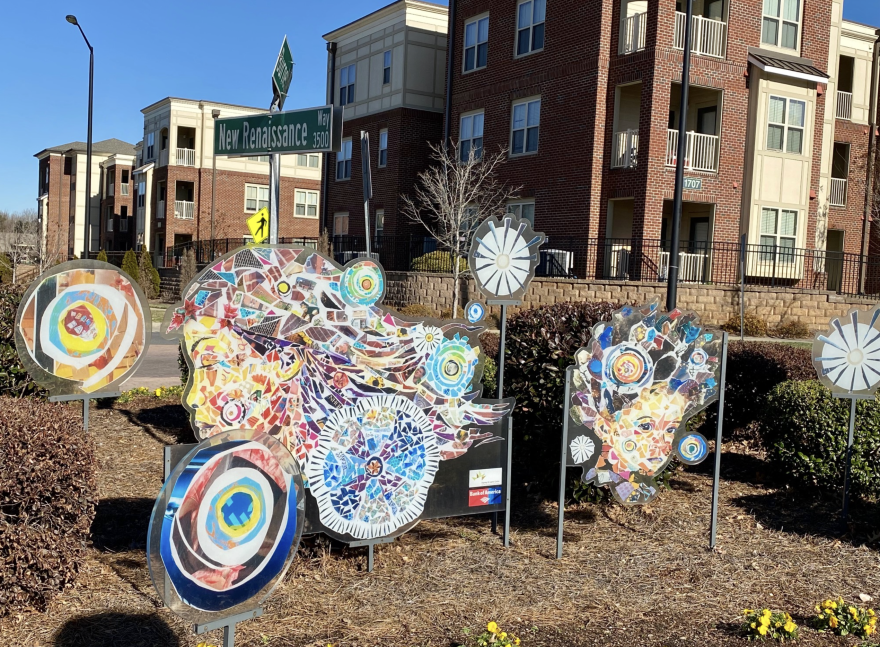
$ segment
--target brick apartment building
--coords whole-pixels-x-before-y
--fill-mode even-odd
[[[449,12],[450,88],[447,104],[449,135],[486,150],[509,149],[509,160],[502,169],[503,179],[522,190],[509,209],[532,219],[537,229],[547,233],[557,269],[589,277],[588,263],[597,265],[596,275],[623,279],[665,275],[672,210],[685,19],[681,2],[661,0],[451,0]],[[742,233],[758,251],[750,256],[748,275],[798,280],[812,274],[827,275],[829,290],[839,283],[843,253],[860,253],[869,237],[865,215],[868,147],[876,136],[878,29],[843,20],[843,0],[695,0],[687,129],[686,177],[694,188],[685,191],[682,224],[685,280],[712,280],[723,264],[725,272],[737,273],[735,247]],[[376,104],[360,74],[380,70],[381,49],[368,24],[401,6],[425,3],[397,2],[339,31],[352,30],[362,60],[357,67],[356,100]],[[329,182],[328,205],[348,203],[351,228],[358,227],[359,160],[354,158],[350,194],[340,201],[341,184]],[[338,52],[333,91],[337,104],[342,102],[343,68]],[[404,192],[413,177],[400,179],[397,193]]]
[[[46,255],[52,258],[65,258],[82,255],[87,207],[86,190],[87,147],[85,142],[73,142],[47,148],[34,155],[38,160],[38,214],[42,226]],[[126,234],[133,231],[129,219],[133,216],[131,196],[122,182],[130,178],[136,146],[117,139],[109,139],[93,143],[91,194],[88,204],[91,217],[90,234],[90,250],[96,253],[100,248],[109,249],[107,245],[126,250]],[[112,225],[105,224],[108,218]]]
[[[134,171],[137,239],[155,254],[157,264],[172,263],[184,245],[214,239],[237,239],[236,246],[249,238],[246,219],[269,202],[268,157],[216,157],[216,197],[212,219],[212,209],[214,118],[269,112],[265,109],[169,97],[144,108],[144,138],[137,146],[137,167]],[[279,238],[316,238],[319,233],[321,201],[320,193],[322,160],[320,155],[282,155],[280,173]],[[161,258],[168,248],[176,248],[165,258]]]
[[[325,35],[328,46],[328,78],[334,79],[328,90],[328,101],[345,108],[342,153],[328,155],[325,225],[332,235],[362,238],[354,246],[362,245],[365,226],[361,168],[360,132],[369,132],[373,191],[370,218],[371,234],[402,234],[416,230],[400,211],[400,195],[410,193],[420,172],[429,165],[429,144],[442,142],[447,48],[447,8],[418,0],[399,0],[381,9]]]

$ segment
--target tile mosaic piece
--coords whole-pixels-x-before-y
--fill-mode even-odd
[[[819,334],[814,341],[812,353],[814,366],[822,383],[836,393],[873,394],[880,383],[880,305],[871,310],[852,309],[845,318],[835,318],[831,322],[827,333]]]
[[[474,445],[498,439],[488,430],[507,414],[510,403],[478,402],[484,358],[477,337],[481,326],[432,320],[412,321],[381,306],[386,283],[383,269],[372,260],[359,259],[342,268],[313,250],[261,245],[239,250],[211,264],[185,290],[183,303],[168,310],[163,328],[166,336],[179,336],[191,372],[183,398],[198,438],[207,438],[232,428],[250,428],[279,439],[297,457],[308,488],[313,477],[321,476],[315,487],[323,524],[360,538],[380,537],[418,517],[436,470],[435,462],[460,458]],[[363,413],[364,403],[382,400],[382,417],[394,412],[407,434],[407,442],[380,440],[397,427],[358,426],[365,440],[383,444],[380,477],[368,477],[370,462],[359,463],[332,441],[339,428]],[[343,464],[352,470],[338,477],[364,486],[343,496],[344,483],[324,479]],[[415,451],[425,457],[420,472],[405,462]]]
[[[570,427],[569,464],[583,466],[583,481],[610,488],[617,500],[626,504],[645,504],[657,494],[656,478],[676,454],[684,463],[695,464],[705,459],[708,451],[706,440],[700,434],[686,432],[686,421],[717,398],[722,334],[700,327],[697,314],[678,310],[662,315],[656,302],[640,308],[626,307],[614,313],[610,323],[600,323],[594,327],[590,346],[575,353],[576,369],[572,374],[570,414],[573,423]]]
[[[215,435],[199,444],[173,471],[159,495],[152,515],[148,539],[148,564],[154,586],[168,607],[186,620],[202,624],[256,608],[281,580],[295,555],[303,527],[305,498],[298,465],[288,450],[271,436],[248,430],[235,430]]]
[[[139,286],[132,278],[113,265],[95,260],[83,260],[64,263],[50,269],[33,282],[24,295],[17,314],[15,336],[18,354],[32,378],[53,395],[86,394],[113,390],[133,374],[148,348],[151,331],[149,327],[149,305]]]

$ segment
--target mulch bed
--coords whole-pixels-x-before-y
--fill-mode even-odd
[[[306,539],[285,581],[268,601],[262,618],[239,625],[236,646],[347,647],[355,646],[413,647],[469,645],[490,619],[522,636],[524,647],[747,645],[738,632],[742,609],[769,606],[791,612],[802,627],[817,602],[837,594],[854,601],[864,592],[880,603],[880,506],[857,503],[852,516],[861,523],[844,531],[838,526],[838,497],[820,499],[769,483],[773,473],[757,453],[725,446],[718,551],[708,550],[711,478],[708,465],[679,473],[657,503],[645,509],[624,509],[615,505],[572,505],[566,510],[564,559],[555,561],[556,506],[516,491],[511,549],[504,549],[485,516],[422,523],[395,543],[377,547],[375,572],[366,572],[366,549],[347,549],[321,538]],[[162,606],[151,584],[144,554],[148,520],[162,479],[162,445],[193,440],[180,403],[148,396],[109,408],[93,408],[91,426],[98,445],[100,502],[93,528],[93,544],[81,566],[78,584],[53,601],[47,613],[24,612],[0,620],[0,644],[21,646],[160,647],[193,646],[204,640]],[[799,645],[856,645],[858,640],[833,638],[804,627]],[[221,634],[208,634],[208,643],[221,644]]]

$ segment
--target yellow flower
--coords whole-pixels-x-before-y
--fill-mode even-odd
[[[760,622],[762,626],[766,627],[770,625],[770,617],[768,616],[764,616],[760,618]]]
[[[521,641],[518,637],[514,639],[515,645],[520,645]]]
[[[833,628],[837,628],[839,623],[836,617],[833,616],[829,618],[829,625],[833,630]]]
[[[763,626],[758,627],[758,631],[761,636],[767,635],[768,631],[767,627],[762,625]]]
[[[507,633],[502,631],[499,635],[499,638],[502,640],[506,639],[507,635]]]
[[[744,615],[748,615],[754,612],[750,609],[744,609],[743,612]]]
[[[869,616],[875,616],[875,611],[872,609],[868,609],[867,613],[868,613]]]
[[[751,623],[750,627],[753,629],[757,628],[756,627],[756,623],[752,622],[754,623]]]
[[[868,636],[872,634],[875,630],[874,625],[870,625],[866,627],[865,626],[864,631],[866,636]]]
[[[821,612],[821,610],[820,606],[817,605],[815,608],[816,613],[817,612]]]
[[[493,621],[492,621],[487,624],[487,630],[495,635],[498,631],[498,625]]]
[[[155,396],[157,397],[161,397],[162,393],[162,389],[161,388],[157,388],[155,392]]]
[[[793,633],[795,630],[797,626],[793,621],[789,620],[784,626],[783,629],[788,633]]]
[[[782,626],[782,622],[778,621],[775,624],[776,627],[778,628]]]
[[[858,616],[857,611],[854,607],[850,606],[847,609],[849,612],[854,618]]]

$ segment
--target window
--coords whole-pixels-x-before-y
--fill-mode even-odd
[[[295,215],[301,217],[318,217],[318,191],[295,190]]]
[[[166,185],[165,181],[157,182],[157,202],[163,203],[166,198]]]
[[[318,155],[313,155],[297,154],[296,165],[304,167],[318,168],[320,163]]]
[[[255,212],[263,208],[267,208],[269,203],[269,187],[265,186],[245,184],[245,212]]]
[[[340,151],[336,156],[337,163],[336,180],[344,180],[352,178],[351,177],[352,140],[349,138],[342,141]]]
[[[348,235],[349,212],[340,212],[334,214],[333,236],[337,236]]]
[[[521,202],[509,203],[507,207],[507,212],[523,219],[528,220],[534,227],[534,220],[535,204],[531,200],[526,202]]]
[[[378,165],[381,169],[387,165],[388,153],[388,129],[382,129],[379,133]]]
[[[766,148],[770,150],[775,150],[798,155],[802,154],[804,133],[806,102],[774,96],[770,96],[769,103],[768,130]]]
[[[147,136],[147,159],[151,160],[154,159],[154,133],[150,132]]]
[[[130,170],[122,170],[121,175],[121,183],[123,187],[126,187],[130,184]],[[127,187],[123,190],[123,195],[128,195]]]
[[[391,84],[391,73],[392,53],[390,50],[384,52],[383,69],[383,85]]]
[[[511,154],[516,155],[536,152],[538,148],[541,100],[537,99],[514,104],[513,109],[512,139]]]
[[[340,105],[343,106],[354,102],[355,98],[356,64],[341,68],[340,85]]]
[[[145,207],[146,189],[146,184],[144,180],[138,181],[138,188],[137,207],[141,208]],[[160,193],[159,199],[161,199],[161,195]]]
[[[268,155],[265,155],[261,156],[248,156],[247,159],[248,161],[259,162],[269,162],[269,157]]]
[[[300,154],[298,154],[296,160],[296,165],[299,166],[307,166],[308,164],[308,155]]]
[[[546,0],[527,0],[519,3],[518,7],[517,28],[517,44],[516,55],[520,56],[543,49],[544,43]]]
[[[120,232],[128,232],[128,206],[121,206],[119,229]]]
[[[384,234],[384,209],[377,209],[375,219],[375,234],[378,238]]]
[[[763,10],[762,43],[777,47],[798,50],[798,35],[800,16],[800,0],[763,0]]]
[[[473,150],[474,159],[481,159],[483,150],[484,112],[480,112],[469,115],[462,116],[461,120],[460,137],[460,161],[467,162]]]
[[[106,181],[106,195],[110,197],[115,196],[115,169],[110,168],[107,172]]]
[[[309,167],[312,168],[318,168],[320,164],[320,156],[318,155],[309,155]]]
[[[764,207],[762,211],[760,244],[762,247],[760,256],[762,261],[774,261],[790,263],[794,261],[794,250],[796,238],[797,224],[799,211],[782,209],[780,218],[780,209]]]
[[[113,214],[112,207],[107,207],[105,211],[106,229],[107,233],[113,233]]]
[[[464,71],[467,72],[486,67],[487,63],[489,16],[468,22],[465,26],[464,55]]]

